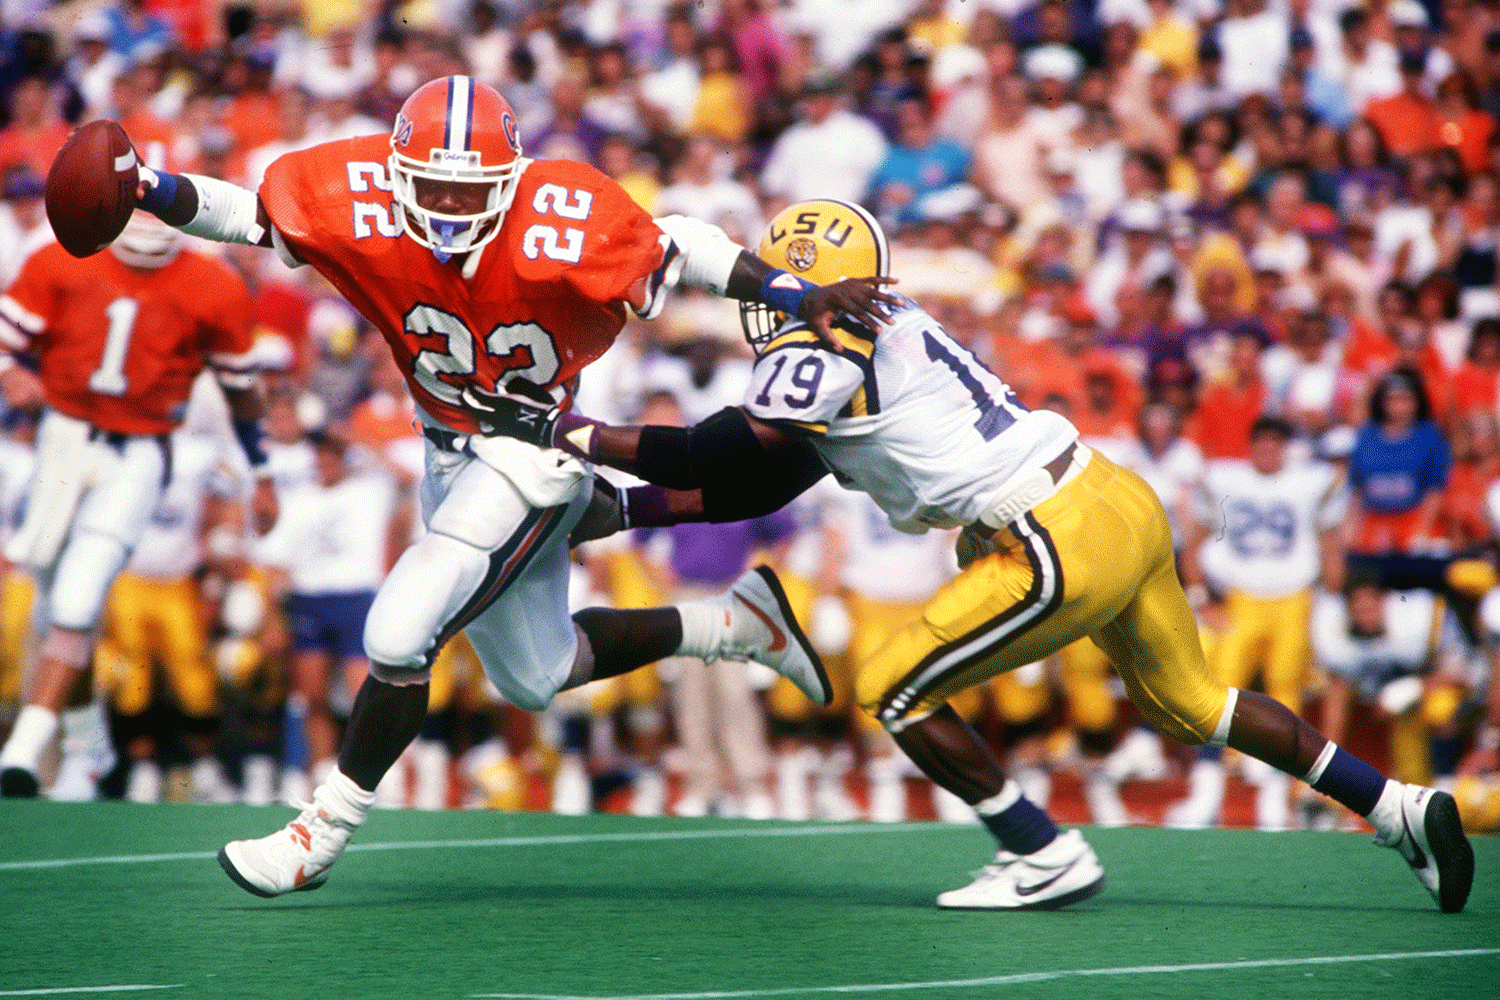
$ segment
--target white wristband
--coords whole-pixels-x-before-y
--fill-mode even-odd
[[[193,219],[179,228],[189,234],[216,241],[254,245],[260,242],[264,235],[264,230],[257,222],[258,199],[255,192],[223,180],[192,174],[183,174],[180,179],[192,183],[198,194],[198,209]]]
[[[729,239],[726,233],[717,226],[681,215],[674,215],[655,220],[658,227],[673,240],[684,260],[678,282],[689,287],[704,290],[719,296],[725,295],[729,278],[743,248]]]

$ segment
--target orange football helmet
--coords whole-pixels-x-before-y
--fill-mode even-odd
[[[515,117],[507,101],[496,90],[470,77],[455,75],[427,82],[408,97],[395,119],[389,164],[398,216],[405,233],[444,260],[453,254],[473,251],[493,239],[513,198],[523,165]]]

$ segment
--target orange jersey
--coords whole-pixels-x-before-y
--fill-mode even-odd
[[[328,143],[281,157],[268,170],[259,195],[284,242],[298,257],[318,270],[384,335],[415,399],[429,414],[458,431],[477,432],[477,424],[459,405],[460,388],[471,384],[485,391],[522,380],[547,391],[567,384],[610,346],[625,321],[627,292],[635,282],[661,273],[667,237],[615,182],[590,166],[569,161],[536,160],[527,164],[497,237],[483,248],[471,279],[463,276],[464,257],[441,263],[431,251],[401,234],[387,168],[388,140],[381,135]]]
[[[0,330],[11,348],[34,355],[48,406],[110,432],[154,435],[168,433],[180,423],[194,379],[207,365],[234,370],[246,369],[252,344],[250,296],[244,283],[232,269],[206,256],[185,250],[156,270],[132,269],[106,251],[81,260],[69,256],[58,244],[48,244],[30,256],[0,305]]]

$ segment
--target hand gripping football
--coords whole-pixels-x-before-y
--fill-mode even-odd
[[[139,178],[138,159],[128,136],[114,120],[102,119],[85,124],[74,131],[57,154],[46,180],[45,211],[58,241],[69,254],[80,258],[89,256],[109,245],[123,230],[134,209]]]

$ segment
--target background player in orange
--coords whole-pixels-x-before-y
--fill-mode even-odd
[[[142,171],[141,205],[183,230],[213,239],[273,247],[290,266],[310,264],[382,332],[418,405],[429,447],[421,492],[428,531],[403,554],[376,595],[363,636],[371,673],[358,693],[337,767],[296,820],[270,837],[230,843],[219,858],[235,883],[261,896],[317,887],[367,813],[378,781],[417,733],[426,711],[431,662],[441,645],[462,629],[501,692],[515,705],[539,710],[561,689],[620,673],[675,653],[725,659],[749,655],[794,676],[809,696],[827,701],[827,682],[770,572],[745,574],[728,596],[664,609],[584,611],[570,620],[566,603],[569,538],[662,517],[663,511],[624,511],[613,489],[595,482],[588,466],[559,452],[481,436],[475,418],[461,406],[464,390],[519,393],[566,407],[575,374],[612,344],[630,308],[648,319],[660,310],[666,289],[678,283],[745,300],[775,301],[781,309],[828,322],[839,308],[873,322],[885,295],[874,282],[825,290],[767,265],[712,227],[676,216],[656,223],[613,181],[585,164],[524,158],[512,109],[496,91],[463,75],[425,83],[407,99],[390,136],[338,140],[286,155],[270,165],[258,194],[211,178]]]
[[[35,252],[0,302],[0,390],[13,408],[47,407],[38,432],[38,463],[26,518],[7,546],[7,558],[38,573],[49,622],[25,705],[0,756],[0,790],[7,796],[36,796],[38,767],[66,705],[81,708],[68,714],[65,737],[105,765],[111,758],[99,708],[93,704],[86,673],[106,592],[143,534],[170,475],[169,434],[180,422],[193,380],[206,365],[218,372],[241,443],[252,466],[264,464],[259,425],[260,403],[250,365],[251,335],[249,295],[242,280],[225,265],[181,247],[179,234],[145,213],[137,212],[110,251],[77,261],[54,243]],[[254,503],[261,528],[275,520],[276,499],[268,481],[258,480]],[[17,361],[16,354],[34,361],[35,371]]]

